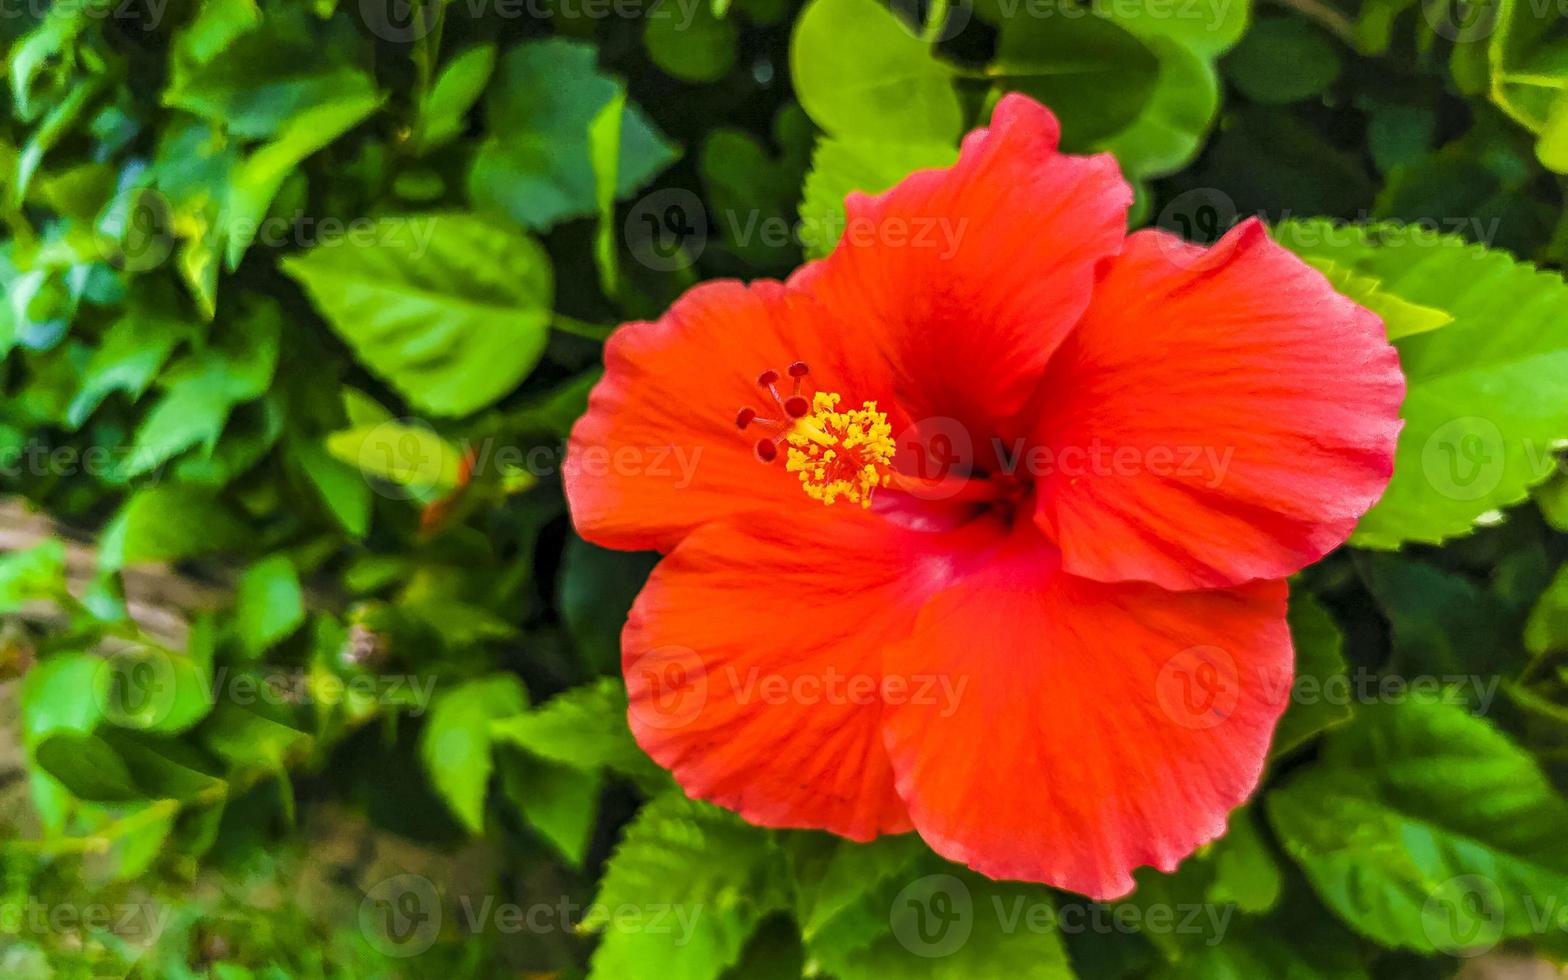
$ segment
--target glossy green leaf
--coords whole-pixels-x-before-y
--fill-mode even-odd
[[[1407,541],[1433,543],[1468,532],[1485,514],[1525,499],[1531,486],[1548,478],[1555,464],[1553,448],[1568,437],[1568,288],[1556,273],[1542,272],[1503,253],[1411,227],[1391,225],[1353,227],[1323,221],[1291,222],[1277,227],[1276,238],[1302,256],[1330,260],[1355,275],[1377,279],[1385,293],[1453,317],[1447,326],[1397,341],[1407,388],[1393,480],[1381,501],[1362,520],[1352,540],[1366,547],[1394,548]]]
[[[1127,128],[1138,118],[1154,90],[1161,66],[1158,58],[1140,38],[1124,26],[1097,15],[1049,18],[1021,15],[1003,20],[996,58],[987,71],[1002,89],[1024,92],[1049,106],[1061,121],[1064,146],[1085,150]]]
[[[598,980],[644,974],[679,980],[710,980],[738,960],[745,943],[765,915],[785,907],[782,854],[767,834],[708,804],[688,800],[678,792],[667,792],[647,804],[627,828],[606,869],[583,926],[601,935],[589,976]],[[651,916],[660,914],[661,928],[652,928]]]
[[[284,263],[284,270],[301,283],[333,328],[351,345],[362,362],[396,388],[413,406],[436,415],[466,415],[504,396],[533,369],[545,349],[554,291],[554,275],[549,256],[528,236],[477,216],[456,213],[380,220],[364,240],[351,236],[329,242]]]
[[[525,226],[544,230],[563,220],[590,215],[596,211],[593,171],[590,159],[589,128],[596,115],[623,89],[619,82],[597,71],[593,47],[561,38],[520,44],[504,55],[486,105],[487,137],[479,147],[468,180],[469,196],[480,206],[499,211]],[[624,197],[636,191],[676,159],[677,151],[634,106],[628,106],[623,116],[617,172],[617,197]]]
[[[490,776],[493,770],[493,751],[490,724],[494,719],[515,716],[527,706],[527,695],[520,681],[509,673],[495,675],[467,682],[440,695],[421,734],[420,755],[431,781],[453,812],[472,833],[479,833],[484,828],[484,804]]]
[[[298,574],[292,562],[284,555],[273,555],[247,569],[240,579],[236,595],[236,624],[241,642],[252,656],[259,655],[294,632],[304,622],[305,612],[303,592]]]
[[[884,141],[949,142],[957,139],[962,125],[962,111],[953,86],[952,69],[936,57],[931,45],[916,38],[912,30],[874,0],[810,0],[798,18],[790,44],[790,67],[799,103],[819,126],[834,137]]]
[[[1385,945],[1451,953],[1532,932],[1531,913],[1568,892],[1568,842],[1559,831],[1568,821],[1568,807],[1529,755],[1483,720],[1451,705],[1410,700],[1362,706],[1353,722],[1331,735],[1319,763],[1300,771],[1267,797],[1268,815],[1282,843],[1324,900],[1352,928]]]

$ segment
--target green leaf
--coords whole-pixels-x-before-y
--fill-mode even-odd
[[[927,854],[877,884],[857,903],[858,911],[840,913],[831,932],[819,933],[815,942],[808,940],[807,950],[840,980],[896,980],[924,978],[1020,977],[1029,980],[1065,980],[1074,976],[1057,931],[1057,905],[1052,893],[1044,886],[992,881]],[[840,924],[845,915],[853,915],[863,931],[858,936]]]
[[[707,3],[685,4],[670,0],[656,0],[645,17],[644,41],[650,57],[658,67],[673,77],[689,83],[710,83],[722,79],[734,65],[737,53],[737,31],[732,20],[720,19]]]
[[[603,785],[600,772],[545,763],[513,753],[502,753],[498,758],[503,791],[522,817],[560,852],[568,863],[576,867],[582,867],[597,821],[599,796]]]
[[[1113,153],[1126,173],[1135,180],[1157,177],[1179,170],[1196,156],[1219,111],[1220,87],[1213,62],[1174,39],[1153,33],[1150,29],[1169,22],[1150,18],[1125,25],[1141,37],[1158,61],[1157,79],[1139,113],[1124,128],[1100,141],[1098,147]]]
[[[1381,282],[1371,277],[1359,275],[1329,259],[1308,257],[1307,262],[1319,270],[1337,291],[1377,314],[1382,319],[1389,341],[1396,340],[1433,330],[1452,322],[1453,317],[1443,310],[1416,304],[1384,291]]]
[[[569,690],[526,712],[492,721],[490,728],[491,737],[524,750],[542,760],[588,772],[605,769],[633,779],[646,788],[660,788],[668,784],[668,776],[638,747],[627,725],[627,700],[624,686],[618,678],[604,678],[594,683]]]
[[[475,45],[456,57],[442,70],[428,94],[419,106],[412,141],[419,152],[424,153],[449,143],[461,135],[467,124],[467,114],[481,96],[495,66],[496,50],[494,43]]]
[[[187,68],[204,65],[212,61],[238,39],[262,25],[261,13],[254,0],[209,0],[197,8],[195,17],[176,32],[171,51],[171,61]]]
[[[219,326],[212,344],[177,361],[160,378],[165,391],[139,424],[132,452],[123,469],[129,478],[153,471],[181,452],[199,446],[207,455],[213,452],[235,406],[265,394],[275,370],[280,345],[281,315],[275,306],[264,304],[234,322]]]
[[[58,732],[44,738],[34,749],[34,756],[38,765],[80,799],[93,802],[116,803],[144,799],[145,795],[137,786],[126,764],[109,744],[101,737],[88,733]]]
[[[1234,904],[1239,909],[1250,914],[1260,914],[1273,908],[1280,899],[1283,886],[1282,869],[1258,827],[1258,819],[1250,806],[1244,806],[1232,812],[1228,820],[1226,834],[1215,843],[1209,856],[1214,866],[1214,878],[1207,892],[1208,901],[1218,905]]]
[[[1456,59],[1459,47],[1476,52],[1484,39],[1489,96],[1494,104],[1521,126],[1541,137],[1536,149],[1540,162],[1559,173],[1568,172],[1568,100],[1564,100],[1564,90],[1568,88],[1568,46],[1560,34],[1561,12],[1538,8],[1523,0],[1500,0],[1490,11],[1492,18],[1484,18],[1472,26],[1455,25],[1466,44],[1456,44]]]
[[[479,206],[494,209],[531,228],[546,229],[561,221],[595,214],[596,199],[589,144],[589,127],[597,115],[625,87],[596,69],[594,46],[560,38],[520,44],[505,55],[486,107],[488,135],[478,149],[468,178],[469,197]],[[678,153],[635,106],[628,105],[623,115],[616,180],[618,198],[632,194],[676,159]]]
[[[79,36],[87,27],[105,14],[110,6],[110,0],[89,0],[89,2],[64,5],[51,5],[36,26],[17,40],[7,55],[12,94],[17,114],[24,121],[32,121],[42,109],[34,99],[33,85],[48,69],[51,64],[63,60],[74,47]]]
[[[284,771],[291,759],[308,751],[314,741],[311,736],[293,725],[286,709],[259,700],[253,706],[225,698],[216,702],[211,713],[196,732],[204,748],[233,767],[264,772]],[[230,671],[226,679],[230,690],[264,690],[270,679],[264,672],[248,671]]]
[[[1559,567],[1551,583],[1530,612],[1523,635],[1526,648],[1537,660],[1550,654],[1568,651],[1568,563]]]
[[[1437,674],[1444,678],[1479,678],[1522,665],[1517,648],[1508,638],[1512,617],[1497,596],[1482,591],[1467,578],[1401,555],[1374,553],[1358,557],[1358,568],[1389,623],[1392,634],[1391,673],[1408,678]],[[1483,711],[1489,706],[1481,701],[1476,707]]]
[[[110,568],[145,562],[169,561],[222,551],[241,550],[253,543],[253,536],[247,525],[210,490],[164,482],[141,490],[130,497],[116,520],[122,525],[117,549],[105,543],[105,558]]]
[[[436,499],[455,488],[459,484],[462,457],[458,450],[426,426],[389,421],[330,434],[325,443],[327,451],[338,460],[355,468],[365,477],[373,477],[406,489],[411,497],[424,501]]]
[[[15,612],[25,603],[36,600],[52,600],[67,594],[65,544],[58,539],[50,538],[28,548],[0,555],[0,614]]]
[[[1228,927],[1219,935],[1178,935],[1180,955],[1148,974],[1154,980],[1253,980],[1260,977],[1280,977],[1292,980],[1368,980],[1369,976],[1355,938],[1307,896],[1291,896],[1276,913],[1266,916],[1235,916],[1228,920]]]
[[[800,207],[801,235],[808,257],[822,257],[832,250],[845,231],[845,197],[853,191],[875,194],[886,190],[915,170],[949,166],[957,160],[958,152],[954,144],[942,142],[913,143],[825,137],[818,142],[805,183]]]
[[[89,691],[101,716],[112,725],[128,730],[173,734],[187,730],[203,719],[211,709],[214,700],[208,668],[191,657],[150,646],[131,646],[117,650],[101,659]]]
[[[502,673],[467,682],[440,695],[421,734],[420,756],[430,780],[452,811],[472,833],[480,833],[484,826],[484,802],[493,764],[490,724],[493,720],[519,714],[527,705],[527,694],[517,676]]]
[[[609,861],[583,926],[602,935],[591,962],[590,978],[597,980],[635,976],[655,976],[669,980],[712,980],[738,960],[747,941],[765,916],[786,906],[783,855],[767,832],[745,825],[737,816],[671,791],[652,800],[638,813]]]
[[[804,833],[791,835],[787,842],[795,888],[795,916],[807,947],[850,948],[867,944],[888,928],[888,910],[881,907],[881,895],[887,883],[905,873],[926,855],[927,847],[914,835],[888,835],[866,843],[857,843],[822,834]]]
[[[353,236],[328,242],[283,263],[284,270],[302,284],[333,329],[349,343],[362,363],[386,380],[415,407],[435,415],[462,416],[473,412],[508,394],[537,365],[547,343],[555,279],[549,256],[531,237],[476,216],[456,213],[403,219],[381,218],[366,241]]]
[[[104,660],[88,653],[69,651],[47,656],[23,678],[20,702],[23,735],[29,744],[35,744],[47,736],[59,732],[88,733],[102,720],[101,702],[93,696]]]
[[[1269,817],[1282,843],[1326,903],[1351,927],[1380,943],[1427,952],[1454,952],[1533,932],[1532,916],[1568,892],[1568,804],[1553,789],[1531,757],[1484,721],[1450,705],[1410,700],[1362,706],[1354,720],[1328,738],[1321,759],[1266,797]]]
[[[1296,660],[1291,700],[1275,731],[1270,754],[1271,758],[1282,757],[1324,730],[1344,722],[1351,716],[1350,692],[1343,653],[1344,638],[1331,614],[1312,595],[1294,590],[1289,602],[1288,619]]]
[[[621,288],[615,219],[615,203],[620,137],[626,106],[625,92],[618,92],[593,119],[589,126],[589,149],[595,184],[595,199],[598,217],[594,246],[594,258],[603,292],[613,300],[618,299]]]
[[[892,142],[955,142],[963,126],[963,113],[953,86],[952,69],[935,57],[931,44],[916,38],[911,30],[874,0],[810,0],[798,18],[790,44],[790,68],[798,100],[812,120],[832,136]]]
[[[1226,75],[1241,92],[1255,102],[1272,105],[1286,104],[1321,95],[1329,89],[1339,76],[1341,65],[1335,42],[1312,24],[1297,17],[1263,17],[1257,21],[1223,62]]]
[[[163,93],[163,102],[226,127],[231,134],[250,139],[275,138],[299,119],[335,103],[379,102],[371,74],[351,63],[347,36],[319,37],[305,16],[284,7],[265,17],[258,29],[237,33],[245,15],[199,45],[207,59],[195,61],[196,50],[188,45],[182,53],[189,57],[176,59],[170,86]]]
[[[73,399],[67,413],[67,419],[72,427],[80,427],[111,393],[124,392],[133,402],[146,391],[178,343],[191,334],[190,327],[182,321],[133,308],[109,328],[85,369],[82,386]]]
[[[329,103],[311,108],[290,118],[273,141],[257,149],[236,166],[227,189],[227,208],[221,215],[221,230],[226,242],[224,257],[227,268],[234,272],[251,244],[285,180],[296,172],[299,164],[365,120],[382,104],[383,96],[372,91],[343,97]]]
[[[214,761],[187,742],[154,734],[109,728],[100,733],[103,740],[123,763],[141,794],[147,797],[188,801],[201,796],[213,796],[220,792],[224,782],[211,771],[215,765]]]
[[[1058,17],[1011,16],[1003,20],[996,58],[987,70],[1002,90],[1022,91],[1049,106],[1061,121],[1063,145],[1084,150],[1128,128],[1138,117],[1154,90],[1160,61],[1144,42],[1126,27],[1092,14],[1070,18]]]
[[[1568,288],[1557,274],[1540,272],[1500,251],[1467,244],[1456,238],[1400,225],[1346,226],[1318,220],[1284,222],[1275,230],[1278,241],[1304,257],[1330,260],[1354,274],[1380,280],[1383,291],[1404,301],[1444,312],[1454,320],[1440,329],[1404,338],[1396,343],[1408,385],[1393,480],[1381,501],[1362,520],[1351,541],[1364,547],[1392,549],[1406,542],[1436,543],[1467,532],[1485,515],[1525,499],[1531,486],[1549,477],[1555,465],[1553,447],[1568,437]]]
[[[293,564],[285,555],[273,555],[251,566],[240,579],[236,595],[235,624],[242,646],[254,658],[290,635],[303,624],[306,615],[301,584]]]
[[[299,439],[288,443],[288,450],[335,520],[352,537],[361,538],[368,532],[372,499],[371,485],[356,467],[336,458],[324,445],[309,439]],[[360,446],[351,452],[357,460]]]

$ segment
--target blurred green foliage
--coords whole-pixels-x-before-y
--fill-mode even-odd
[[[1,784],[0,974],[9,977],[790,977],[1438,977],[1499,944],[1568,957],[1568,483],[1556,455],[1568,436],[1568,260],[1568,20],[1541,3],[1296,0],[1254,10],[1247,0],[938,0],[927,5],[871,0],[78,0],[1,9],[9,110],[0,128],[0,450],[7,498],[49,515],[53,533],[0,559],[0,667],[20,737]],[[1299,681],[1258,802],[1233,814],[1228,835],[1111,908],[1039,886],[993,883],[937,859],[912,836],[858,845],[810,832],[765,832],[681,795],[627,733],[617,634],[652,557],[609,553],[574,538],[559,489],[564,437],[598,375],[600,343],[616,322],[654,315],[698,279],[784,275],[837,240],[845,197],[954,160],[958,141],[1006,91],[1029,92],[1059,113],[1067,150],[1114,152],[1139,192],[1133,220],[1210,242],[1242,216],[1262,213],[1278,238],[1387,320],[1411,382],[1394,484],[1351,543],[1293,583]],[[977,912],[956,942],[922,918],[958,896]]]

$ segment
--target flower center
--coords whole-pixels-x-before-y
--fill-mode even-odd
[[[741,407],[736,416],[737,427],[743,431],[756,424],[768,434],[755,443],[755,454],[762,463],[773,463],[784,447],[786,471],[797,473],[806,494],[828,506],[842,498],[869,508],[875,490],[890,483],[895,445],[886,414],[878,410],[876,401],[863,402],[861,408],[839,411],[840,394],[818,390],[809,399],[801,392],[810,369],[799,360],[788,368],[793,390],[787,397],[779,393],[779,372],[768,370],[758,377],[758,385],[770,395],[780,418],[762,417],[751,407]]]

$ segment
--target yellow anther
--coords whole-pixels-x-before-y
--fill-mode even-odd
[[[875,490],[889,483],[895,446],[886,414],[877,410],[876,402],[865,402],[861,408],[842,412],[837,411],[840,395],[829,392],[819,392],[813,397],[812,412],[796,421],[785,438],[789,446],[786,461],[787,471],[798,473],[804,490],[811,497],[831,506],[841,497],[869,508]]]

